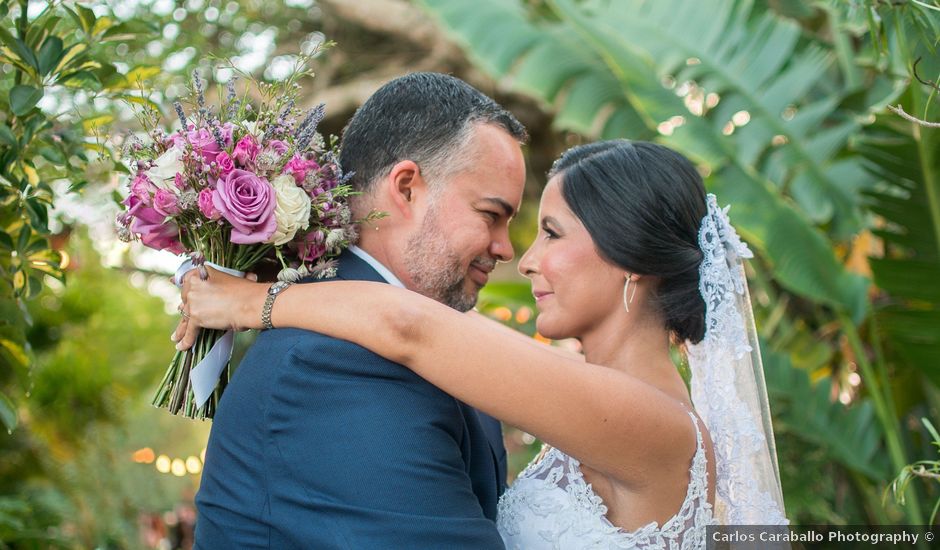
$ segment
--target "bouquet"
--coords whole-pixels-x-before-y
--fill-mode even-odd
[[[298,77],[308,73],[295,72],[285,80],[275,84],[255,83],[260,99],[256,108],[248,100],[248,92],[239,98],[230,79],[227,95],[217,110],[205,105],[204,84],[194,71],[190,97],[195,113],[189,117],[180,102],[173,104],[181,127],[170,134],[159,128],[159,114],[148,108],[137,114],[149,128],[147,144],[134,136],[124,148],[132,159],[125,208],[117,217],[122,240],[140,240],[145,246],[190,256],[176,277],[205,262],[237,275],[253,269],[262,259],[273,258],[281,263],[280,280],[296,280],[309,275],[324,277],[335,273],[335,256],[356,239],[358,221],[352,220],[347,198],[354,194],[338,164],[338,152],[335,137],[328,145],[316,129],[325,112],[323,104],[303,114],[295,105],[299,92]],[[154,405],[191,418],[211,418],[230,375],[229,363],[234,335],[230,331],[202,330],[191,350],[177,351],[153,400]]]

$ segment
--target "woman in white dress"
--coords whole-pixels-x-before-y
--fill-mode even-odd
[[[275,303],[270,319],[275,327],[298,327],[349,340],[408,367],[453,396],[544,441],[547,445],[500,500],[498,527],[508,548],[704,548],[706,526],[715,522],[716,489],[735,481],[732,473],[715,472],[720,440],[697,415],[687,388],[670,358],[670,341],[701,347],[697,359],[712,370],[732,367],[713,363],[730,341],[726,322],[708,316],[734,301],[733,292],[712,293],[718,279],[739,276],[736,253],[747,253],[712,196],[707,196],[699,174],[686,158],[658,144],[616,140],[577,147],[564,154],[553,168],[540,202],[538,237],[519,262],[519,271],[530,279],[539,314],[536,328],[547,339],[577,338],[585,356],[579,359],[524,337],[478,315],[465,315],[416,293],[379,283],[343,281],[291,286]],[[183,290],[189,321],[177,330],[184,347],[190,343],[198,326],[214,328],[261,328],[261,310],[269,287],[212,271],[207,281],[188,275]],[[778,497],[754,521],[772,523],[784,522]],[[754,500],[768,496],[755,487],[749,497],[738,486],[718,498]],[[722,442],[736,444],[736,433],[725,424]],[[707,347],[706,325],[716,346]],[[763,448],[773,454],[772,435]]]

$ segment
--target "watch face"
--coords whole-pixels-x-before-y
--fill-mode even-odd
[[[270,287],[269,292],[271,294],[277,294],[286,288],[291,285],[284,281],[277,281]]]

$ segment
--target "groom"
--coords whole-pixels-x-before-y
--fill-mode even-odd
[[[348,342],[297,329],[273,329],[261,333],[234,375],[215,414],[197,505],[196,548],[207,550],[219,548],[404,549],[475,549],[504,548],[494,523],[497,501],[506,481],[506,458],[498,422],[447,395],[407,369]],[[507,227],[521,200],[525,176],[521,145],[526,139],[525,129],[514,117],[488,97],[457,78],[433,73],[415,73],[397,79],[380,88],[357,112],[343,133],[341,160],[344,171],[355,171],[352,182],[362,194],[352,204],[357,219],[374,210],[389,216],[363,229],[359,244],[340,256],[338,279],[378,281],[409,288],[464,312],[472,308],[495,263],[513,258]]]

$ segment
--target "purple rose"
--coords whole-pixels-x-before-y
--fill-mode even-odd
[[[305,179],[307,172],[311,170],[315,170],[319,169],[319,165],[313,160],[309,160],[299,155],[295,154],[285,166],[285,173],[293,174],[296,184],[302,184]]]
[[[320,231],[313,231],[305,234],[296,242],[299,257],[305,262],[311,262],[323,256],[326,252],[325,235]]]
[[[156,188],[148,177],[143,172],[139,172],[132,182],[130,188],[131,194],[147,205],[151,205],[151,197]]]
[[[129,207],[127,214],[131,221],[130,231],[140,236],[141,241],[144,245],[157,250],[167,250],[176,254],[185,252],[179,240],[179,227],[174,223],[165,221],[166,217],[152,208],[148,208],[137,196],[131,195],[123,203]]]
[[[221,214],[215,207],[213,201],[213,191],[210,189],[203,189],[198,196],[198,208],[203,215],[210,220],[216,220],[220,218]]]
[[[267,241],[273,234],[276,229],[276,222],[274,214],[276,199],[272,186],[264,179],[251,172],[244,170],[236,169],[219,180],[213,193],[213,205],[232,226],[231,242],[238,244],[252,244]]]
[[[235,165],[232,159],[229,154],[223,151],[219,153],[216,157],[215,161],[217,164],[219,171],[219,177],[223,177],[235,169]]]
[[[260,146],[251,134],[245,136],[237,143],[233,152],[232,157],[241,167],[247,167],[252,165],[256,157],[260,151]]]

